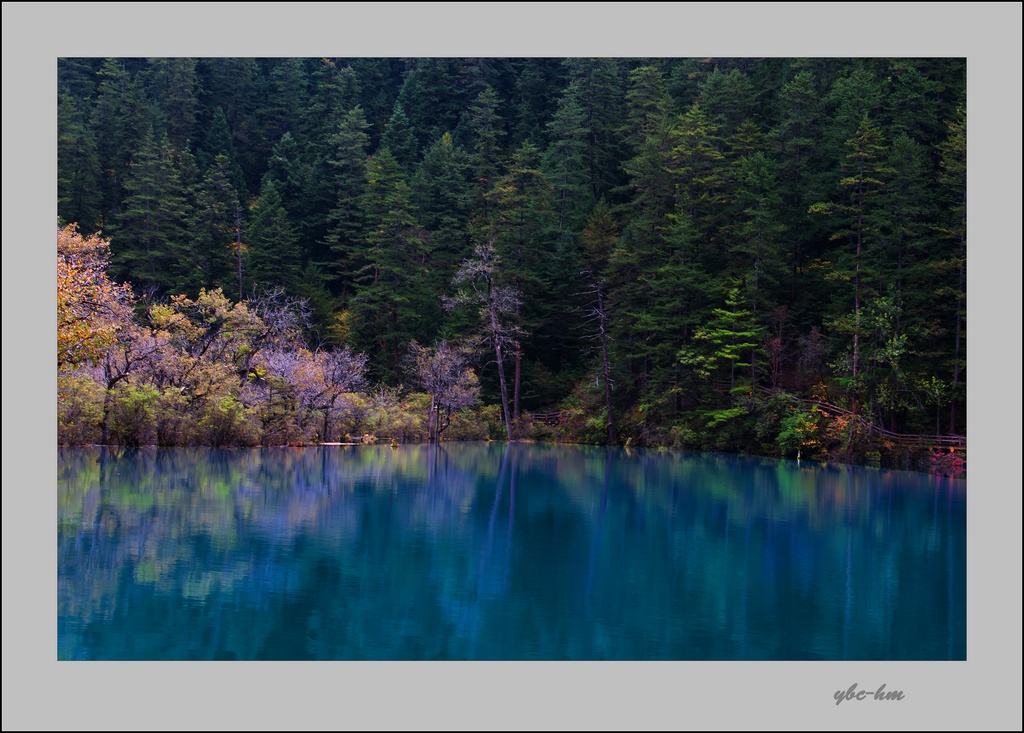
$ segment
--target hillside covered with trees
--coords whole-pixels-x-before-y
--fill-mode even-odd
[[[966,64],[964,59],[310,58],[61,58],[58,62],[58,424],[61,443],[271,445],[343,440],[365,432],[399,439],[517,437],[861,459],[896,451],[881,432],[966,435]],[[533,424],[529,413],[556,411],[558,425]]]

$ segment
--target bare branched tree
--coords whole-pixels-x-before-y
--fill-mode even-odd
[[[592,330],[591,338],[599,343],[602,360],[602,376],[604,385],[609,445],[616,444],[616,434],[614,424],[612,398],[612,383],[608,344],[610,339],[608,324],[607,297],[607,282],[592,271],[585,271],[581,274],[589,286],[584,292],[589,304],[584,315],[584,321]]]
[[[438,441],[442,432],[449,426],[453,415],[462,410],[476,405],[479,401],[479,383],[475,373],[468,365],[469,360],[466,351],[443,341],[433,348],[423,347],[414,341],[409,345],[408,368],[415,384],[431,395],[431,402],[428,429],[429,440]]]
[[[518,349],[522,333],[515,319],[519,305],[519,295],[513,286],[500,284],[501,262],[495,250],[495,241],[491,239],[475,248],[473,256],[462,263],[453,281],[456,286],[463,286],[456,297],[446,301],[445,306],[450,309],[460,307],[477,306],[480,318],[480,340],[493,350],[498,370],[504,420],[508,439],[512,440],[512,426],[504,361]]]

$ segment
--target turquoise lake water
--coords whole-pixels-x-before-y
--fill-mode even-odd
[[[455,444],[274,449],[60,449],[58,455],[58,658],[73,660],[966,660],[966,481],[914,472],[712,454],[544,445]]]

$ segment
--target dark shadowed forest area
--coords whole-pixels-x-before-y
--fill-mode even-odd
[[[958,58],[60,58],[58,68],[58,440],[63,444],[290,445],[365,440],[526,439],[689,448],[868,462],[957,461],[966,442],[966,60]]]

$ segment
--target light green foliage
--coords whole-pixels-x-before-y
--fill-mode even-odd
[[[205,408],[200,419],[199,429],[204,438],[203,443],[214,446],[250,445],[255,443],[248,417],[242,404],[234,395],[225,395]]]
[[[825,429],[824,418],[816,407],[809,410],[797,409],[782,420],[781,430],[778,435],[776,442],[781,455],[786,456],[793,456],[800,454],[805,458],[820,457],[825,441],[824,433]]]
[[[58,443],[62,445],[77,445],[98,442],[100,435],[100,422],[102,418],[103,388],[86,373],[58,373],[57,394],[57,433]]]
[[[156,403],[160,395],[156,388],[146,385],[133,385],[121,383],[112,392],[108,420],[111,434],[119,444],[129,446],[149,445],[156,442]]]
[[[754,386],[746,379],[742,385],[737,385],[737,378],[745,374],[744,369],[750,367],[753,351],[759,347],[761,330],[751,322],[751,312],[741,306],[739,287],[735,285],[729,290],[725,303],[727,308],[715,308],[712,312],[713,316],[709,323],[699,328],[694,338],[697,343],[706,343],[708,347],[706,367],[712,376],[718,370],[725,371],[728,375],[730,391],[740,386],[746,392]]]

